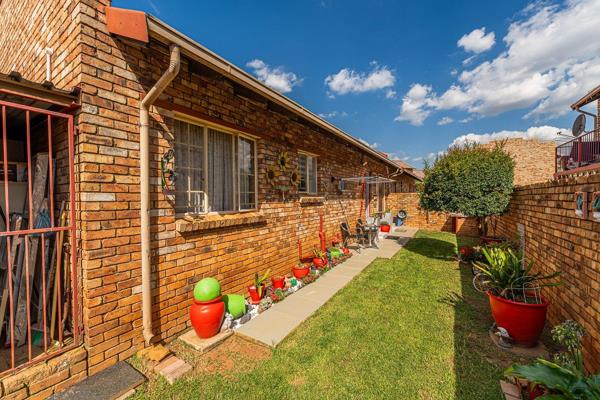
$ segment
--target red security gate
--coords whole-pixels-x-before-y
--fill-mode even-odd
[[[72,115],[38,107],[37,101],[27,105],[0,99],[2,144],[2,158],[0,176],[4,190],[0,203],[0,345],[0,374],[41,361],[70,349],[80,343],[78,289],[74,162],[74,124]]]

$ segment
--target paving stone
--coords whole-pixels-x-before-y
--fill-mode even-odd
[[[521,397],[521,392],[518,386],[512,383],[504,381],[505,380],[500,380],[500,383],[501,389],[506,399],[507,400],[519,400],[523,397]]]
[[[141,350],[138,352],[138,356],[143,359],[149,360],[150,361],[159,362],[169,355],[170,351],[167,348],[160,344],[159,344]]]
[[[79,400],[83,399],[106,400],[113,400],[121,398],[124,395],[143,383],[145,379],[143,375],[126,362],[121,361],[106,369],[81,381],[63,392],[54,394],[50,399],[57,400]]]
[[[233,331],[229,330],[224,331],[212,337],[207,339],[203,339],[198,337],[193,329],[187,332],[179,337],[179,339],[196,350],[202,354],[207,352],[213,349],[225,341],[229,337],[233,334]]]
[[[192,369],[192,366],[188,364],[184,361],[174,356],[170,356],[155,367],[155,371],[166,379],[169,384],[172,384]]]

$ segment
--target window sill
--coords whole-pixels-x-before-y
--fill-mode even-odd
[[[325,197],[305,195],[305,196],[300,197],[300,204],[302,205],[306,205],[323,204],[325,200]]]
[[[218,215],[209,215],[202,217],[189,217],[176,220],[176,230],[181,233],[209,230],[215,230],[239,226],[252,225],[260,224],[266,222],[266,218],[262,213],[256,212],[249,212],[245,213],[241,213]]]

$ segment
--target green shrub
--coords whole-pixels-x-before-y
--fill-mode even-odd
[[[464,146],[450,148],[447,153],[437,158],[432,167],[426,166],[424,180],[420,188],[420,204],[423,209],[430,211],[440,211],[461,214],[468,217],[482,217],[501,214],[506,211],[513,190],[514,162],[509,154],[504,151],[501,143],[490,149],[482,147],[476,144],[468,144]]]

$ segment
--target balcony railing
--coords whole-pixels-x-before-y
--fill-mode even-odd
[[[556,149],[556,158],[555,171],[558,173],[589,166],[597,164],[600,169],[600,131],[594,130],[583,134],[578,137],[557,146]]]

